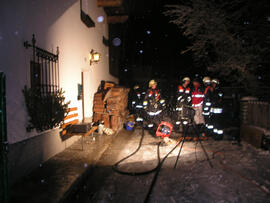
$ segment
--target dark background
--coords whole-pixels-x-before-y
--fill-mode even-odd
[[[109,28],[110,30],[110,68],[113,75],[119,76],[121,86],[122,85],[129,86],[129,87],[137,83],[146,84],[152,77],[162,83],[169,81],[171,83],[175,83],[181,79],[179,78],[187,75],[192,77],[197,73],[203,73],[204,69],[198,70],[192,68],[192,58],[190,53],[181,55],[181,52],[188,46],[188,41],[181,33],[179,29],[176,25],[169,23],[169,18],[163,15],[165,8],[164,6],[168,4],[173,4],[178,1],[172,0],[167,1],[155,0],[148,0],[146,1],[140,0],[129,2],[129,18],[127,22],[123,24],[111,24]],[[112,42],[115,37],[121,39],[121,46],[115,46]]]
[[[136,84],[140,84],[146,88],[147,84],[150,79],[156,79],[159,83],[160,87],[172,89],[180,82],[181,78],[188,76],[193,79],[196,76],[202,77],[206,76],[217,77],[221,80],[222,86],[232,87],[236,87],[219,76],[207,72],[206,67],[202,64],[195,64],[192,57],[192,52],[187,52],[181,55],[181,51],[185,50],[190,44],[189,40],[183,36],[182,32],[176,25],[169,22],[171,19],[163,14],[166,10],[166,5],[179,4],[180,0],[124,0],[123,8],[118,9],[109,8],[105,10],[108,15],[120,15],[123,9],[129,19],[124,23],[109,24],[109,38],[110,60],[110,73],[119,78],[120,85],[131,87]],[[265,27],[256,23],[260,13],[268,13],[269,11],[261,12],[261,9],[268,7],[263,5],[255,9],[240,12],[241,7],[237,8],[243,17],[241,26],[246,33],[250,33],[257,38],[259,34],[265,35],[260,38],[266,46],[270,45],[270,23]],[[264,95],[270,85],[269,63],[260,65],[254,73],[261,83],[258,85],[264,87],[262,95]],[[112,43],[115,38],[119,38],[121,42],[120,46],[116,46]],[[243,24],[248,19],[253,19],[253,24],[248,26]],[[237,86],[239,92],[243,92],[242,86]],[[250,0],[251,4],[257,4],[255,0]],[[265,0],[263,4],[270,4]],[[265,55],[264,59],[269,58]]]

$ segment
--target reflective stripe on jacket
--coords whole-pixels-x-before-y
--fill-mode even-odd
[[[203,104],[204,96],[204,92],[199,88],[201,87],[195,87],[193,91],[192,92],[192,106],[194,107],[198,107],[202,105]]]

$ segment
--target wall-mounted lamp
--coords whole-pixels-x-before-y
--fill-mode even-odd
[[[91,65],[95,63],[98,63],[100,61],[101,55],[101,54],[97,52],[92,49],[89,54],[89,58],[90,64]]]

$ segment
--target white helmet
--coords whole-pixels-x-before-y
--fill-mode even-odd
[[[214,78],[215,79],[212,79],[211,83],[219,84],[220,83],[218,79]]]
[[[207,76],[203,78],[203,83],[211,83],[211,78]]]
[[[183,82],[188,81],[190,81],[190,78],[188,77],[184,77],[182,80]]]

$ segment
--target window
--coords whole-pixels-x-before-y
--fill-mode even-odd
[[[44,93],[48,93],[57,91],[59,87],[59,69],[58,56],[59,52],[58,47],[56,54],[47,51],[36,46],[35,47],[36,40],[34,35],[33,34],[32,43],[33,44],[29,44],[27,41],[23,44],[26,48],[31,47],[33,48],[33,55],[32,59],[30,63],[30,78],[31,88],[40,88],[41,92]]]

